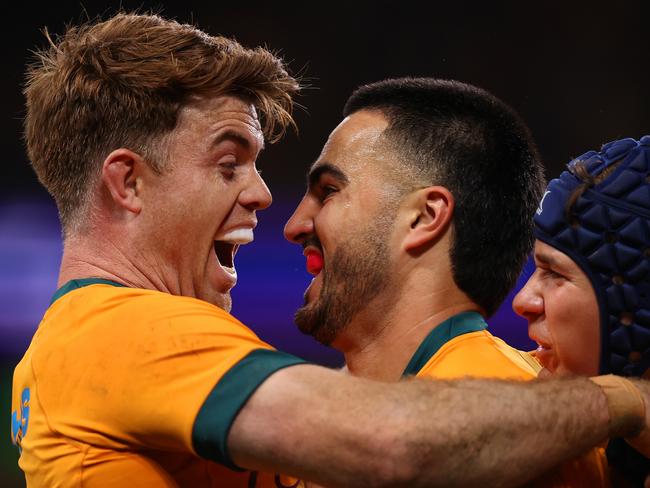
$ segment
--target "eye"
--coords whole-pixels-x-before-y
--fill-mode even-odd
[[[564,280],[565,278],[563,275],[556,271],[550,268],[539,268],[543,277],[548,278],[554,280]]]
[[[335,187],[331,185],[322,185],[319,192],[320,194],[320,198],[321,202],[323,202],[327,200],[331,195],[337,192],[338,192],[338,188]]]
[[[235,176],[239,163],[235,161],[229,161],[227,162],[223,162],[219,164],[219,171],[223,174],[224,178],[228,180],[232,180]]]

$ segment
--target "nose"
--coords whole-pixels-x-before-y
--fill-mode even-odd
[[[537,272],[535,272],[529,279],[516,295],[513,300],[512,307],[515,313],[527,319],[529,322],[534,320],[538,316],[544,313],[544,302],[542,294],[539,292],[539,288]]]
[[[272,202],[272,196],[270,190],[257,170],[253,170],[252,180],[248,186],[239,194],[239,203],[250,210],[262,210],[270,206]]]
[[[308,194],[301,201],[287,222],[284,228],[284,235],[287,240],[294,243],[300,244],[306,237],[314,232],[313,213],[311,210],[311,205]]]

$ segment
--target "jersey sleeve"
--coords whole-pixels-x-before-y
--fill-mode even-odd
[[[58,431],[70,439],[83,439],[85,443],[112,449],[146,449],[192,452],[235,469],[227,450],[227,434],[237,414],[261,383],[278,369],[305,362],[299,358],[277,351],[262,341],[249,329],[223,310],[198,300],[161,294],[153,294],[133,298],[115,306],[105,305],[109,310],[83,320],[88,332],[78,331],[59,346],[68,352],[40,358],[34,368],[61,371],[57,380],[38,386],[53,430]]]
[[[196,417],[192,433],[192,439],[195,451],[202,457],[221,463],[233,469],[239,469],[229,457],[226,440],[231,426],[237,414],[247,400],[264,380],[274,372],[285,367],[304,362],[289,354],[274,350],[262,349],[255,349],[249,353],[224,374],[211,391]]]

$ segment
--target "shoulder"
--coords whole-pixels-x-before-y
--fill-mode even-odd
[[[40,327],[42,334],[40,343],[47,346],[47,350],[58,349],[92,351],[108,348],[114,351],[133,352],[143,358],[153,353],[200,350],[226,350],[234,348],[270,348],[255,333],[227,312],[207,302],[190,297],[178,296],[152,290],[102,285],[92,285],[73,291],[58,299],[50,308]]]
[[[179,322],[198,321],[224,322],[243,327],[242,323],[226,311],[205,301],[190,297],[174,295],[155,290],[104,285],[92,285],[72,291],[52,304],[46,315],[69,313],[82,317],[113,318],[119,317],[128,318],[130,323],[171,324]],[[114,326],[118,325],[121,321],[114,321]]]
[[[536,377],[536,371],[532,364],[522,355],[526,354],[511,347],[501,340],[493,336],[488,331],[477,331],[458,336],[443,345],[440,349],[421,370],[418,376],[426,376],[448,378],[468,376],[479,377],[491,377],[527,380]]]

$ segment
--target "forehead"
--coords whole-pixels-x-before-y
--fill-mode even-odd
[[[228,130],[232,130],[248,140],[248,144],[253,144],[261,150],[264,144],[264,139],[257,113],[253,104],[233,96],[219,96],[215,97],[202,97],[193,99],[179,110],[178,124],[175,131],[180,137],[189,138],[203,138]]]
[[[545,264],[560,266],[567,269],[575,270],[579,269],[578,265],[566,254],[561,251],[538,239],[535,241],[534,256],[538,262],[547,263]]]
[[[383,131],[388,126],[388,122],[384,115],[377,111],[361,110],[345,118],[331,133],[318,159],[312,167],[312,171],[325,163],[335,165],[346,173],[353,175],[360,172],[375,171],[380,164],[387,160],[386,148],[382,138]]]

